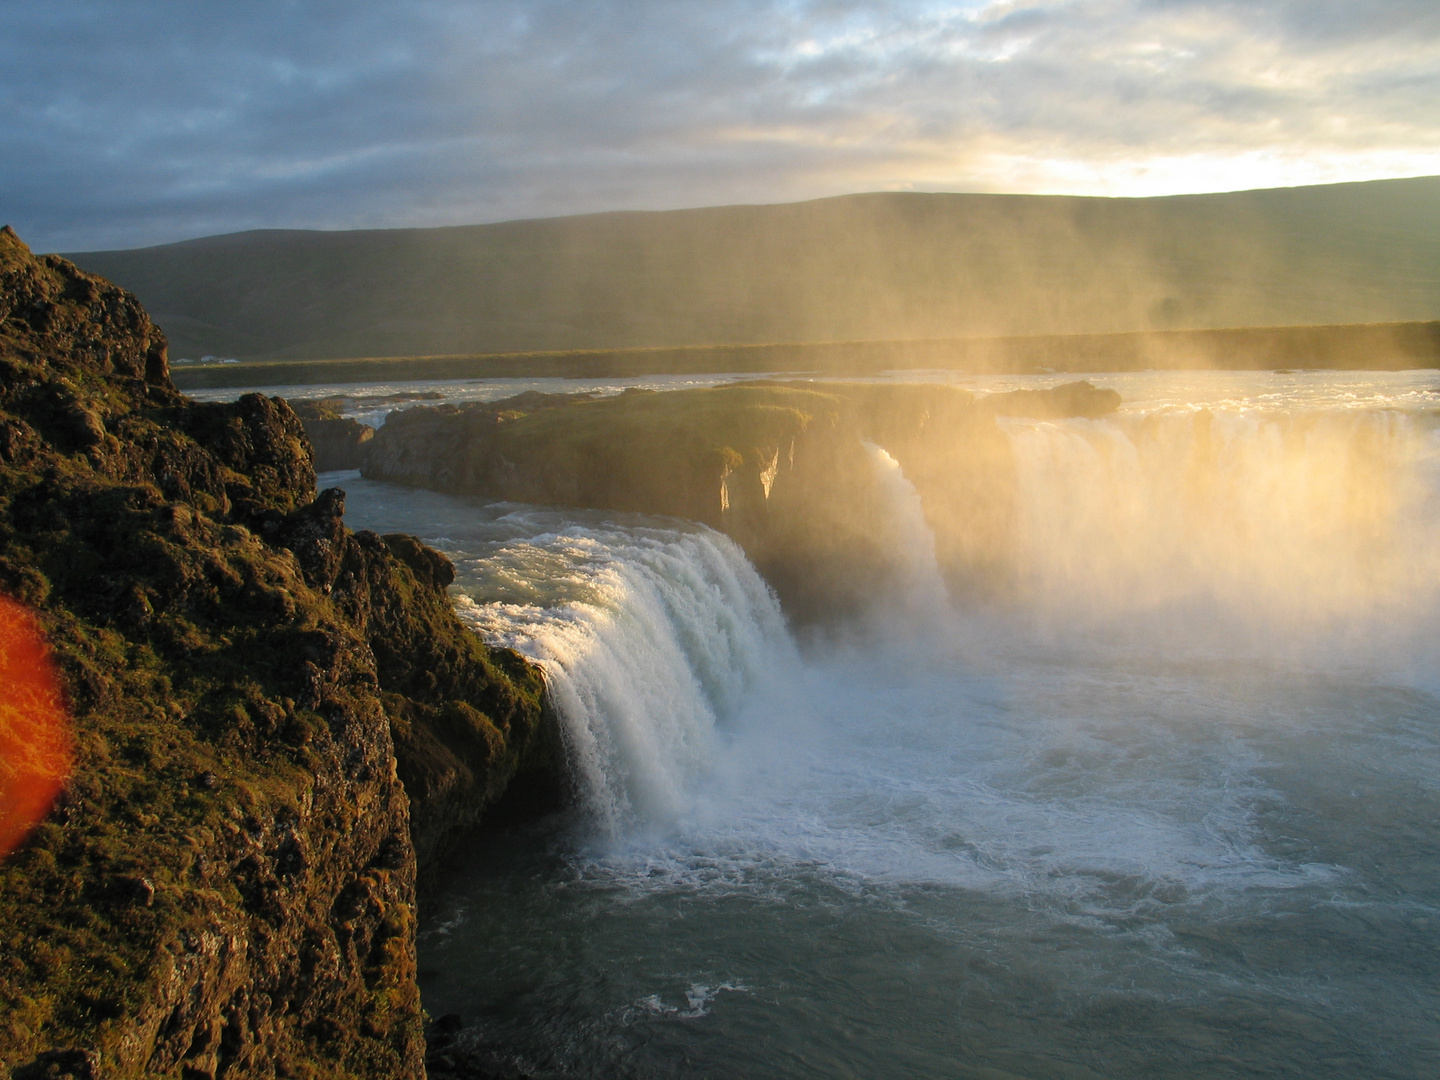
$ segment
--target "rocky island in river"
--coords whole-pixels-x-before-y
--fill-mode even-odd
[[[393,414],[372,438],[333,453],[331,468],[359,467],[366,478],[497,500],[668,515],[702,523],[733,537],[779,597],[789,619],[802,622],[856,615],[895,584],[897,524],[887,470],[876,468],[877,455],[904,470],[902,482],[918,489],[952,596],[995,588],[1013,540],[1015,464],[1001,418],[1099,417],[1114,412],[1121,396],[1083,382],[980,396],[944,385],[756,381],[737,385],[661,392],[634,390],[613,397],[529,393],[495,402],[417,406]],[[333,427],[349,420],[306,420],[314,439],[325,439]]]

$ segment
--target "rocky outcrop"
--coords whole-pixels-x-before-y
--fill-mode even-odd
[[[963,389],[927,385],[764,382],[661,394],[636,390],[611,398],[528,395],[499,402],[419,407],[392,416],[374,438],[362,471],[368,477],[439,490],[515,501],[672,515],[706,523],[734,537],[779,595],[790,617],[803,622],[864,612],[904,569],[895,561],[900,542],[892,494],[881,484],[871,443],[893,455],[919,490],[951,592],[972,593],[1004,586],[1014,514],[1014,461],[997,417],[1102,416],[1118,407],[1119,395],[1081,382],[1042,391],[1021,391],[978,398]]]
[[[313,588],[325,594],[351,623],[362,628],[375,665],[381,701],[389,721],[399,775],[409,799],[412,838],[420,871],[434,870],[454,839],[477,825],[483,814],[505,795],[543,809],[556,806],[564,796],[565,768],[555,718],[547,713],[541,672],[511,650],[489,648],[456,619],[445,589],[454,579],[454,568],[444,555],[403,534],[351,533],[343,524],[344,492],[332,488],[278,524],[277,541],[294,552]]]
[[[0,1062],[19,1076],[284,1076],[421,1077],[425,1069],[413,946],[417,870],[519,777],[553,794],[559,762],[538,672],[514,654],[489,650],[454,618],[444,595],[449,563],[411,538],[350,532],[343,524],[343,492],[315,496],[313,458],[300,421],[283,401],[252,394],[231,405],[196,405],[171,386],[164,339],[131,296],[55,257],[34,258],[8,228],[0,233],[0,590],[35,612],[50,642],[74,721],[75,762],[54,811],[0,867]]]
[[[361,469],[368,445],[374,434],[374,428],[341,415],[330,400],[298,401],[291,404],[302,424],[313,449],[315,469],[320,472]]]

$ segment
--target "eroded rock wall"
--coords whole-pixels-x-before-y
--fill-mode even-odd
[[[935,540],[936,556],[953,596],[976,596],[1006,589],[1013,548],[1015,464],[997,417],[1100,416],[1117,408],[1119,396],[1084,383],[985,397],[943,385],[766,383],[583,400],[537,395],[491,403],[414,408],[392,416],[370,443],[364,476],[442,491],[533,503],[664,514],[703,522],[734,537],[779,595],[791,619],[806,622],[860,614],[893,589],[906,570],[895,559],[900,540],[893,497],[879,481],[873,445],[893,456],[918,491]]]
[[[375,429],[350,418],[343,417],[333,406],[339,402],[334,399],[322,399],[318,401],[294,401],[292,406],[302,423],[304,430],[313,450],[315,467],[318,472],[361,469]]]

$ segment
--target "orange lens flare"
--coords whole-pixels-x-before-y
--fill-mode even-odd
[[[12,852],[50,809],[71,769],[73,757],[72,731],[58,676],[37,619],[25,606],[0,595],[0,859]]]

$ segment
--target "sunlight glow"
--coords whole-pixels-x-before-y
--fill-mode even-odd
[[[10,854],[49,811],[71,769],[73,754],[71,727],[56,671],[37,620],[25,606],[0,596],[0,857]]]

